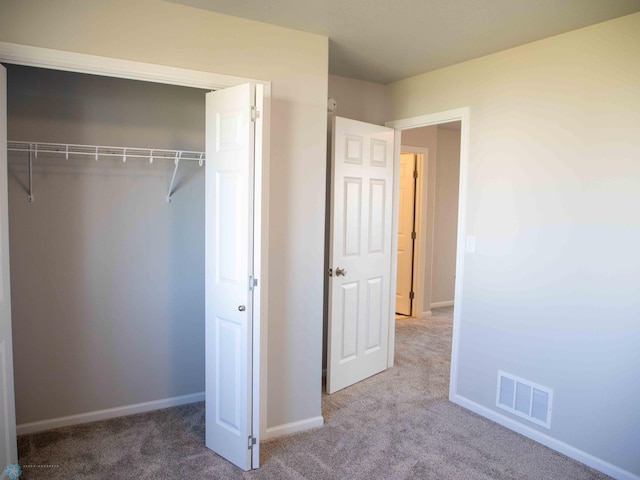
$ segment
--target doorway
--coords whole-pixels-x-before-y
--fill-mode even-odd
[[[450,399],[453,394],[457,380],[457,362],[459,335],[460,301],[462,296],[465,242],[465,221],[469,130],[469,108],[452,110],[395,121],[387,122],[386,126],[394,128],[401,138],[396,143],[396,158],[400,158],[401,153],[406,151],[405,145],[413,145],[429,150],[425,160],[426,174],[418,185],[425,187],[419,198],[424,200],[424,205],[417,217],[425,226],[426,233],[420,242],[422,248],[424,267],[420,267],[416,276],[423,281],[420,292],[424,297],[424,305],[420,316],[431,316],[431,309],[447,305],[454,306],[450,384]],[[433,282],[442,271],[446,272],[442,282],[447,288],[438,291],[450,295],[451,299],[441,300],[433,297]],[[448,181],[437,184],[437,167],[453,157],[458,160],[455,168],[441,168],[441,176]],[[393,366],[395,350],[395,328],[390,328],[389,366]],[[438,129],[442,130],[445,140],[440,163],[437,162]],[[446,245],[448,262],[444,263],[448,268],[444,270],[439,251],[433,249]],[[436,233],[439,224],[449,226],[445,235]],[[439,203],[442,208],[438,215],[441,222],[435,223],[436,207]],[[396,170],[396,178],[400,176],[399,165]],[[395,201],[399,204],[397,195]]]
[[[427,242],[427,232],[432,229],[428,223],[424,211],[427,205],[427,184],[429,176],[429,149],[425,147],[406,145],[402,144],[400,156],[400,169],[398,175],[399,192],[397,217],[398,221],[397,249],[398,251],[396,281],[396,318],[418,317],[428,316],[424,311],[426,302],[427,311],[429,306],[425,299],[425,276],[426,268],[425,261],[427,257],[425,253],[430,246]],[[409,254],[402,260],[403,240],[407,245],[410,241],[411,255],[411,261],[408,260]],[[404,308],[398,304],[404,296]],[[409,233],[402,233],[403,229]]]

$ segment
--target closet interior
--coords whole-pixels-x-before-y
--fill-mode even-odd
[[[8,170],[12,313],[17,424],[22,425],[167,399],[204,396],[204,202],[205,90],[20,66],[8,64]]]

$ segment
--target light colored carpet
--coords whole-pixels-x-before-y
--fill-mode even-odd
[[[545,447],[448,402],[447,398],[451,340],[452,308],[434,309],[434,316],[426,320],[397,320],[396,347],[396,367],[330,396],[323,395],[324,427],[262,443],[261,469],[245,474],[204,447],[204,403],[195,404],[19,437],[20,464],[24,466],[21,479],[168,479],[305,479],[322,480],[443,479],[594,480],[608,477]]]

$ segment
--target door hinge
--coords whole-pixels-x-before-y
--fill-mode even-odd
[[[256,119],[260,118],[260,113],[257,109],[255,105],[252,105],[251,108],[251,122],[255,122],[256,120]]]
[[[248,448],[249,450],[253,449],[253,446],[256,445],[257,441],[256,438],[251,435],[249,435],[248,438]]]
[[[416,179],[418,178],[418,172],[419,171],[415,170],[413,172],[413,178]]]
[[[415,294],[412,290],[409,294],[409,297],[412,301],[415,297]]]
[[[412,241],[413,240],[415,240],[417,236],[416,232],[414,230],[411,234]]]
[[[253,291],[256,286],[257,288],[258,284],[258,279],[253,277],[253,275],[249,275],[249,291]]]

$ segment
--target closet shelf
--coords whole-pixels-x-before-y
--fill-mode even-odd
[[[29,184],[28,197],[30,202],[34,201],[32,182],[32,168],[33,158],[37,159],[39,154],[53,154],[64,155],[68,161],[70,156],[83,156],[96,161],[101,157],[120,157],[125,164],[128,158],[143,158],[152,163],[156,160],[173,160],[175,165],[171,181],[166,198],[167,203],[171,203],[177,173],[180,162],[185,161],[197,161],[201,167],[205,160],[205,152],[129,147],[49,143],[18,141],[7,141],[7,151],[29,153]]]
[[[205,159],[205,153],[195,151],[159,149],[132,147],[125,147],[90,145],[67,144],[32,142],[19,141],[7,141],[7,151],[33,153],[37,159],[38,154],[59,154],[64,155],[68,158],[71,155],[81,155],[89,157],[96,160],[100,157],[121,157],[124,162],[129,158],[141,158],[148,159],[151,163],[155,160],[161,160],[198,161],[201,166]]]

